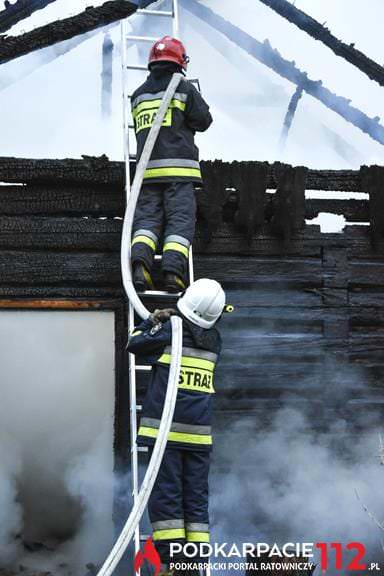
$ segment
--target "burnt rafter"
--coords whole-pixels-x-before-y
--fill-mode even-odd
[[[17,0],[14,4],[4,3],[5,9],[0,12],[0,34],[4,33],[20,21],[21,21],[29,17],[36,11],[44,8],[57,0]]]
[[[249,54],[281,76],[300,87],[308,94],[320,101],[327,107],[361,130],[379,143],[384,144],[384,127],[380,123],[380,117],[372,118],[357,108],[351,105],[350,100],[335,94],[324,86],[321,80],[317,81],[311,80],[306,73],[296,67],[295,62],[291,62],[283,58],[279,52],[273,48],[268,40],[261,42],[256,39],[196,0],[183,1],[183,7],[228,38],[232,42],[243,49]]]
[[[358,68],[371,79],[384,86],[384,68],[373,60],[360,51],[355,48],[353,44],[346,44],[334,36],[329,29],[301,10],[291,3],[286,0],[259,0],[264,4],[295,25],[315,39],[320,41],[328,47],[337,55],[343,58]]]
[[[0,65],[39,49],[45,48],[55,44],[96,29],[128,17],[134,13],[137,9],[137,5],[125,0],[111,0],[96,8],[90,7],[77,15],[57,21],[35,29],[30,32],[16,36],[0,36]]]

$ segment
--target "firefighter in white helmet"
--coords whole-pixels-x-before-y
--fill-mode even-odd
[[[221,337],[215,325],[226,310],[224,291],[219,283],[210,279],[201,279],[194,282],[177,301],[177,309],[156,310],[153,314],[133,331],[128,344],[129,351],[145,357],[145,362],[154,366],[143,407],[138,436],[138,444],[152,447],[157,437],[166,393],[171,357],[171,329],[170,316],[176,314],[183,319],[183,349],[178,393],[174,416],[162,465],[148,504],[149,514],[153,530],[153,538],[163,564],[168,565],[171,560],[169,552],[171,542],[185,542],[204,543],[209,542],[208,479],[210,456],[212,445],[211,425],[215,367],[221,350]]]

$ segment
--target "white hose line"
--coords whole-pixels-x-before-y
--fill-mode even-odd
[[[171,316],[172,334],[171,363],[169,373],[166,396],[158,434],[153,451],[138,497],[124,526],[120,535],[107,558],[96,576],[111,576],[126,550],[132,538],[144,512],[160,468],[172,422],[176,403],[182,352],[182,321],[179,317]],[[149,312],[139,299],[132,281],[131,260],[131,241],[133,218],[145,171],[149,161],[165,115],[182,77],[182,74],[174,74],[164,96],[160,107],[147,139],[139,162],[137,166],[134,181],[132,185],[124,218],[121,249],[121,260],[123,283],[128,297],[137,313],[144,319],[149,316]]]
[[[164,96],[162,102],[148,136],[139,162],[137,166],[126,209],[122,232],[121,255],[122,277],[125,290],[129,299],[138,315],[145,319],[149,316],[150,313],[143,304],[137,294],[132,282],[131,257],[131,240],[133,219],[136,205],[142,184],[145,172],[163,121],[172,99],[183,76],[180,72],[173,75]]]
[[[119,537],[106,560],[100,570],[97,576],[111,576],[114,570],[122,557],[134,534],[137,525],[140,520],[145,509],[156,479],[166,446],[168,434],[171,426],[177,396],[182,350],[182,320],[174,315],[171,319],[172,325],[172,358],[166,396],[160,426],[151,459],[140,490],[139,496]]]

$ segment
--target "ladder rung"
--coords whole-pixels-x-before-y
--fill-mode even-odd
[[[136,370],[141,371],[150,371],[152,370],[152,366],[144,365],[136,365]]]
[[[147,538],[150,538],[150,535],[140,535],[140,540],[141,542],[145,542],[149,539]]]
[[[136,411],[142,411],[142,405],[136,405]]]
[[[145,297],[159,296],[171,298],[176,298],[180,297],[181,293],[171,293],[164,291],[151,290],[147,290],[147,291],[138,293],[140,296]]]
[[[148,453],[148,447],[146,446],[138,446],[137,449],[138,452],[147,453]]]
[[[160,11],[148,9],[138,9],[137,11],[136,9],[136,14],[140,14],[157,16],[172,17],[173,17],[173,12],[171,11]]]
[[[130,154],[129,157],[130,160],[136,160],[137,157],[136,154]]]
[[[126,68],[128,69],[139,70],[148,71],[148,66],[146,65],[127,65]]]
[[[153,43],[151,42],[155,42],[159,39],[156,37],[144,36],[128,35],[127,34],[126,39],[130,41],[148,42]]]
[[[135,125],[133,124],[128,124],[128,128],[131,129],[135,129]]]
[[[155,254],[154,259],[157,260],[162,260],[162,255],[160,254]]]

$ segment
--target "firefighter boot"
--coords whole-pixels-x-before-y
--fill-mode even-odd
[[[183,280],[177,275],[173,273],[165,273],[164,283],[166,291],[172,293],[178,293],[183,292],[186,288],[186,286]]]
[[[150,274],[146,268],[143,263],[136,263],[134,266],[133,281],[135,288],[137,292],[143,292],[147,290],[154,290],[154,285]]]

